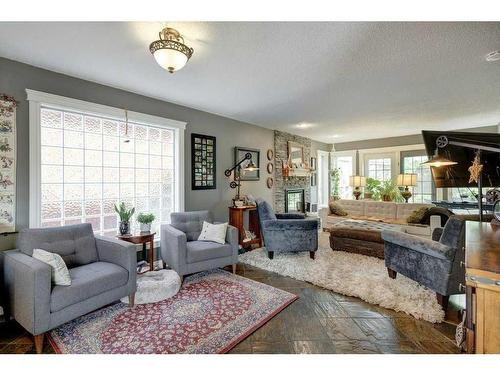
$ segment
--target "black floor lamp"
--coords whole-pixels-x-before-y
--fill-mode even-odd
[[[479,219],[482,223],[483,219],[483,205],[482,200],[483,196],[482,191],[482,176],[481,153],[482,151],[486,151],[500,153],[500,147],[487,146],[482,144],[475,143],[466,139],[449,137],[449,136],[442,135],[436,138],[436,147],[434,155],[431,159],[421,164],[424,165],[438,168],[444,166],[448,166],[457,164],[457,162],[450,160],[439,155],[439,149],[443,149],[450,145],[452,145],[476,150],[476,155],[472,166],[468,168],[471,174],[471,179],[477,183],[478,189],[478,197]]]
[[[252,159],[252,154],[249,152],[247,152],[242,159],[231,168],[230,169],[226,169],[224,173],[226,177],[230,177],[231,173],[236,170],[239,172],[234,174],[234,181],[231,182],[230,185],[231,188],[237,188],[237,194],[235,200],[239,200],[240,198],[241,177],[242,171],[255,171],[259,169],[255,164]],[[249,161],[247,165],[243,168],[240,166],[247,160]]]

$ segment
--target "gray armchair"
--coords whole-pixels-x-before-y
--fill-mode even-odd
[[[123,241],[94,235],[90,224],[80,224],[71,226],[37,229],[25,229],[20,232],[18,238],[18,249],[5,252],[4,265],[4,274],[9,312],[22,326],[34,336],[36,351],[41,353],[43,345],[44,333],[62,324],[120,299],[128,294],[131,307],[133,306],[136,287],[136,271],[137,259],[135,245]],[[51,285],[51,269],[49,265],[32,257],[34,248],[41,249],[59,254],[67,264],[72,282],[70,286]]]
[[[465,221],[455,217],[450,217],[444,228],[436,228],[433,234],[433,239],[428,239],[399,232],[391,231],[382,231],[382,237],[385,243],[385,262],[390,278],[396,278],[397,272],[435,291],[438,302],[446,311],[449,295],[460,293],[460,283],[465,284],[465,271],[462,265],[465,257],[464,245],[465,233]]]
[[[316,251],[318,247],[318,233],[319,223],[316,218],[306,219],[305,215],[295,213],[275,214],[270,205],[259,197],[256,201],[259,217],[261,232],[263,234],[264,242],[269,258],[272,259],[275,251],[282,252],[291,252],[310,251],[310,259],[314,259]]]
[[[212,217],[208,211],[195,211],[189,212],[171,213],[171,224],[165,224],[161,226],[161,241],[160,248],[164,269],[167,264],[178,273],[182,280],[185,275],[230,265],[233,265],[233,273],[235,273],[236,267],[238,260],[238,232],[235,227],[228,225],[226,235],[226,243],[222,244],[211,242],[197,240],[202,230],[203,221],[212,222]]]

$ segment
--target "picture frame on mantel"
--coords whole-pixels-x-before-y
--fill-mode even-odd
[[[191,157],[192,165],[191,169],[192,181],[192,190],[203,190],[216,189],[216,137],[213,136],[191,133]]]
[[[242,171],[241,181],[260,181],[260,150],[246,147],[236,146],[234,149],[234,164],[236,164],[244,158],[246,153],[252,153],[252,160],[258,169],[254,171]],[[238,171],[235,169],[235,178],[239,177]],[[242,169],[245,168],[248,163],[244,163],[241,165]]]

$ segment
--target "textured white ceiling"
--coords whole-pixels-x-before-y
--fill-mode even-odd
[[[74,76],[184,105],[270,128],[288,131],[329,143],[412,134],[424,129],[455,129],[500,124],[500,61],[488,64],[483,57],[490,51],[500,49],[500,23],[288,23],[282,22],[260,23],[171,23],[184,35],[186,44],[195,48],[195,53],[184,69],[172,75],[161,69],[148,50],[149,43],[155,39],[163,24],[159,23],[0,23],[0,56]]]

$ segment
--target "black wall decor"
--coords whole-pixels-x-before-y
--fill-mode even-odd
[[[192,133],[191,136],[191,147],[192,169],[192,190],[197,190],[216,189],[216,138],[212,136],[197,134]]]
[[[243,147],[234,147],[234,162],[235,164],[244,158],[246,153],[251,153],[253,159],[251,159],[258,169],[254,171],[242,171],[241,181],[256,181],[260,180],[260,149],[255,149]],[[242,169],[245,168],[248,162],[241,165]],[[237,173],[239,172],[235,171],[236,177],[238,177]]]

